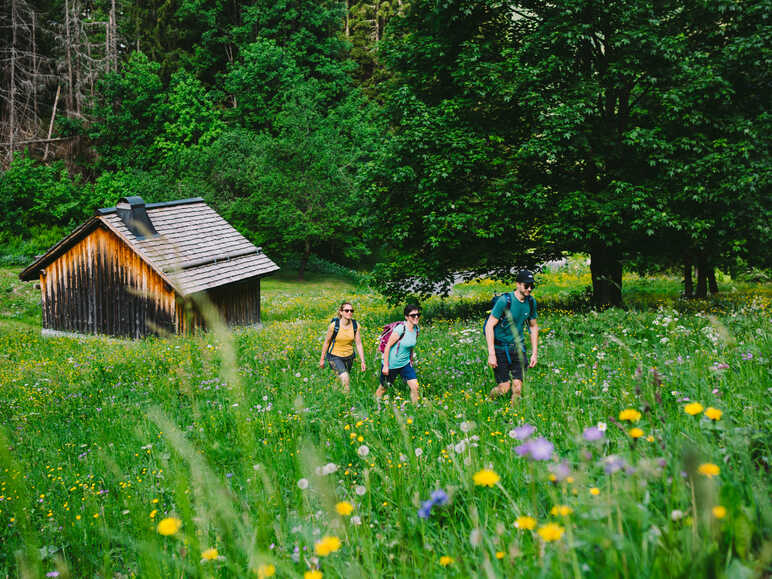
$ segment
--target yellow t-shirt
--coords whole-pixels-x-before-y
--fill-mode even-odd
[[[354,352],[353,342],[354,344],[354,333],[353,322],[346,326],[345,327],[341,321],[338,333],[331,351],[330,354],[340,357],[350,357]]]

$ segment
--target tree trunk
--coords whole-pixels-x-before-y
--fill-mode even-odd
[[[691,256],[686,256],[684,260],[683,269],[684,297],[689,298],[693,297],[694,290],[692,272],[692,260]]]
[[[715,295],[719,293],[719,289],[718,288],[715,274],[715,270],[712,266],[708,268],[707,275],[708,285],[711,295]]]
[[[71,35],[70,31],[71,25],[71,17],[70,13],[69,0],[65,0],[65,41],[66,59],[68,84],[67,101],[67,116],[69,117],[74,105],[74,85],[73,70],[71,48]]]
[[[345,5],[345,37],[348,38],[350,37],[350,0],[346,0]]]
[[[617,251],[613,248],[598,245],[591,250],[591,270],[593,291],[592,302],[594,306],[612,306],[617,307],[622,305],[622,265]]]
[[[304,251],[301,260],[298,273],[298,281],[304,281],[304,276],[305,272],[310,256],[311,249],[310,244],[308,240],[305,240]]]
[[[699,256],[697,264],[697,283],[695,297],[699,299],[703,299],[707,297],[707,278],[708,266],[704,256]]]

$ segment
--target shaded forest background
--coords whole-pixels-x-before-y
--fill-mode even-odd
[[[483,273],[507,279],[513,267],[534,266],[569,252],[590,254],[595,303],[620,304],[622,269],[682,268],[686,295],[704,297],[715,285],[715,268],[734,274],[770,268],[770,115],[770,1],[614,1],[569,0],[559,3],[456,0],[329,1],[121,0],[1,0],[0,7],[0,242],[5,263],[26,263],[99,207],[112,206],[122,196],[139,195],[149,202],[201,196],[274,259],[303,271],[315,260],[371,271],[374,287],[393,297],[447,289],[460,272],[468,278]]]

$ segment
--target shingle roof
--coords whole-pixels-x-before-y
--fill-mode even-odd
[[[52,248],[43,256],[23,271],[21,276],[28,272],[34,272],[45,263],[49,263],[73,243],[84,236],[99,222],[103,223],[131,247],[182,295],[187,295],[243,280],[266,275],[279,269],[263,252],[244,237],[200,198],[195,198],[166,203],[148,204],[144,207],[158,235],[139,239],[124,223],[114,208],[100,209],[94,217]]]

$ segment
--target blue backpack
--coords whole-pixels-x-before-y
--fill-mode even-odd
[[[331,319],[331,323],[335,324],[329,348],[326,354],[330,354],[334,346],[336,338],[339,332],[340,328],[340,318],[335,317]],[[352,320],[354,336],[356,336],[358,328],[357,320],[353,319]]]

